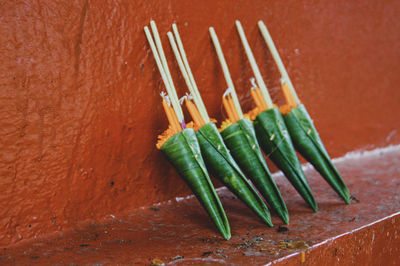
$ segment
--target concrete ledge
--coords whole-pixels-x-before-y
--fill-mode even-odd
[[[354,265],[394,265],[400,256],[400,147],[396,146],[363,153],[353,153],[335,161],[354,197],[351,205],[344,204],[313,169],[306,166],[306,174],[321,209],[314,214],[280,174],[275,175],[277,181],[290,212],[290,225],[284,226],[273,213],[274,228],[267,227],[227,190],[219,189],[232,229],[232,240],[224,241],[194,197],[182,198],[140,209],[126,217],[110,217],[109,223],[103,225],[93,224],[80,230],[54,238],[42,239],[21,245],[0,250],[0,264],[54,264],[58,263],[65,264],[148,263],[162,263],[175,265],[200,264],[253,264],[257,265],[264,264],[294,265],[302,262],[306,265]]]

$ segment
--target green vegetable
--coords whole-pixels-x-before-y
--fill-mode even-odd
[[[248,176],[270,205],[278,214],[287,225],[289,222],[289,216],[287,208],[278,188],[273,179],[260,149],[253,126],[251,121],[247,119],[240,119],[237,123],[233,124],[222,131],[221,135],[226,145],[230,150],[232,155],[243,171]]]
[[[258,140],[265,153],[267,154],[276,165],[285,175],[303,198],[310,206],[314,211],[318,210],[317,204],[302,170],[301,165],[298,159],[282,116],[277,108],[272,108],[259,114],[254,121],[254,126]]]
[[[304,105],[300,105],[297,107],[292,109],[290,113],[283,116],[295,147],[304,158],[309,161],[346,203],[350,204],[350,196],[349,191],[336,168],[332,162],[322,142]]]
[[[176,134],[166,141],[160,149],[174,166],[181,176],[189,186],[193,192],[210,216],[225,239],[231,239],[230,227],[225,212],[210,179],[203,160],[197,138],[194,130],[188,128]]]
[[[270,214],[266,205],[246,178],[233,158],[224,143],[222,138],[217,129],[214,123],[210,122],[199,129],[196,133],[204,160],[205,160],[206,165],[213,176],[220,180],[223,184],[249,207],[266,223],[270,226],[273,226],[271,221]]]

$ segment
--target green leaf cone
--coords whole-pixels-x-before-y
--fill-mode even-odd
[[[287,225],[289,222],[289,216],[287,208],[278,188],[275,183],[270,172],[260,149],[253,126],[251,121],[247,119],[240,119],[237,123],[233,124],[221,132],[221,135],[225,143],[235,160],[243,171],[248,176],[270,205]]]
[[[350,202],[350,195],[347,187],[336,168],[332,162],[322,142],[304,105],[300,105],[297,107],[292,109],[290,113],[283,116],[295,147],[304,158],[311,163],[330,185],[348,205]]]
[[[310,206],[314,211],[318,210],[317,204],[302,170],[301,165],[298,159],[284,121],[282,116],[277,108],[272,108],[259,114],[254,121],[254,126],[258,140],[265,153],[268,155],[275,164],[285,175],[303,198]]]
[[[220,180],[223,184],[249,207],[266,223],[270,226],[273,226],[268,208],[244,175],[226,147],[221,136],[218,131],[214,123],[210,122],[199,129],[196,133],[204,160],[205,160],[206,165],[213,176]]]
[[[210,216],[225,239],[230,239],[231,235],[229,223],[219,198],[210,179],[203,160],[197,138],[193,129],[188,128],[176,134],[166,141],[161,148],[162,151],[173,165],[181,176],[189,186],[193,192]]]

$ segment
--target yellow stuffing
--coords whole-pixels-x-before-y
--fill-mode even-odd
[[[288,104],[286,104],[281,106],[280,105],[279,109],[281,113],[281,114],[286,115],[284,114],[289,114],[290,112],[293,108],[294,107]]]
[[[166,141],[175,134],[173,129],[172,128],[170,124],[167,129],[161,134],[157,137],[158,139],[157,143],[156,144],[157,149],[161,149],[161,148]],[[191,121],[186,124],[186,128],[193,128],[195,131],[199,128],[196,128],[196,125],[192,122],[194,121]]]
[[[254,120],[259,113],[261,113],[260,108],[258,107],[256,107],[254,108],[248,112],[249,113],[244,114],[244,118],[246,118],[252,121]]]
[[[161,149],[161,148],[166,141],[175,134],[173,129],[172,128],[170,124],[167,129],[161,134],[158,136],[158,140],[156,144],[157,149]]]
[[[221,123],[221,125],[219,129],[218,128],[219,132],[221,132],[231,125],[232,125],[232,124],[231,120],[227,119],[225,120]]]

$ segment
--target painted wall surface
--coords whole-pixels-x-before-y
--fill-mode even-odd
[[[370,149],[400,142],[399,91],[400,75],[400,1],[394,1],[263,1],[216,1],[212,0],[192,1],[65,1],[2,1],[0,8],[0,247],[52,233],[72,229],[86,222],[101,222],[106,216],[130,214],[135,208],[191,193],[155,146],[156,137],[168,126],[159,97],[163,85],[143,31],[150,19],[156,19],[179,95],[183,95],[186,89],[165,34],[173,22],[177,23],[197,82],[210,115],[220,120],[225,116],[221,111],[221,97],[226,87],[208,32],[208,26],[214,26],[219,37],[245,112],[252,107],[248,80],[252,75],[234,25],[235,18],[241,20],[267,85],[275,102],[284,103],[279,86],[279,74],[257,28],[256,22],[261,18],[267,24],[300,97],[307,107],[331,156],[337,157],[355,149]]]

